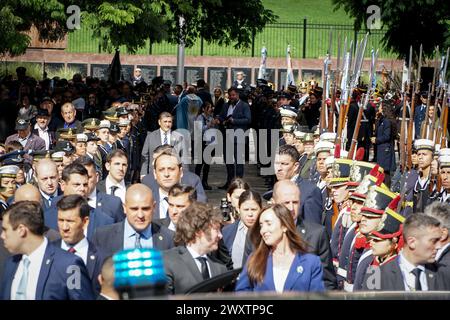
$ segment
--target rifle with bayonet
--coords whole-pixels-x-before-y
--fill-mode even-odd
[[[331,60],[331,56],[332,34],[332,30],[330,30],[329,37],[329,44],[328,51],[326,57],[324,61],[324,69],[323,86],[324,96],[323,96],[321,109],[320,116],[320,133],[322,133],[327,126],[327,119],[326,119],[328,115],[327,110],[327,101],[329,93],[329,76]]]
[[[413,132],[415,109],[416,99],[416,95],[418,95],[420,91],[420,83],[422,82],[421,78],[422,56],[422,52],[423,48],[421,43],[419,51],[419,56],[417,72],[415,81],[413,84],[411,95],[411,100],[410,121],[408,127],[408,134],[407,145],[408,149],[407,160],[407,165],[408,169],[412,169],[412,154]]]

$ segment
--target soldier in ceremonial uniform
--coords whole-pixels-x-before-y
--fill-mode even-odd
[[[348,290],[348,278],[352,279],[352,275],[348,275],[348,270],[355,272],[358,256],[355,256],[355,248],[359,248],[363,246],[365,240],[359,229],[359,224],[362,218],[361,211],[364,204],[369,187],[382,185],[384,174],[379,170],[379,166],[375,165],[368,174],[364,174],[364,169],[370,168],[373,164],[359,161],[355,161],[352,166],[350,171],[350,179],[358,182],[353,182],[358,185],[354,192],[351,192],[349,199],[351,205],[350,214],[352,222],[345,235],[339,260],[339,266],[337,271],[339,284],[342,289],[345,286]],[[362,171],[364,175],[362,181],[359,181],[361,176]],[[353,263],[349,266],[349,262]]]
[[[383,215],[384,211],[389,205],[393,206],[392,200],[396,198],[397,194],[393,193],[387,189],[385,185],[370,187],[363,205],[361,212],[362,217],[359,226],[359,231],[361,235],[361,243],[359,246],[352,248],[354,257],[353,260],[349,260],[349,270],[347,273],[347,284],[349,284],[349,291],[355,291],[362,289],[364,276],[366,273],[368,267],[373,259],[372,253],[367,238],[371,232],[377,229]]]
[[[86,134],[82,133],[80,133],[76,135],[75,146],[75,154],[77,157],[81,157],[86,155],[87,146],[87,142],[88,138]]]
[[[330,245],[331,247],[333,262],[336,268],[338,265],[338,258],[341,253],[342,246],[345,234],[350,226],[351,225],[349,196],[348,183],[350,180],[350,167],[353,161],[348,159],[336,158],[332,166],[332,177],[328,184],[331,192],[332,204],[331,210],[325,215],[325,225],[329,233],[332,229],[331,241]]]
[[[306,133],[303,140],[304,150],[304,154],[306,157],[306,159],[300,169],[300,176],[305,179],[309,179],[311,175],[315,161],[314,144],[314,138],[312,133]]]
[[[84,133],[95,133],[99,128],[100,124],[100,120],[95,118],[87,118],[89,119],[85,119],[82,123]]]
[[[439,169],[440,167],[439,174],[441,183],[441,187],[437,194],[436,200],[442,203],[449,203],[450,205],[450,155],[440,155],[439,158]],[[440,152],[444,151],[444,149],[441,149]],[[446,150],[450,151],[450,149],[446,149]]]
[[[435,149],[433,141],[426,139],[419,139],[415,141],[415,147],[417,151],[418,159],[418,171],[411,170],[407,180],[405,197],[408,202],[412,201],[414,206],[413,208],[413,212],[423,212],[424,208],[429,204],[429,198],[434,190],[429,190],[434,186],[430,186],[431,174],[431,166],[433,159],[434,149]],[[404,211],[404,215],[407,216],[411,213],[411,209]]]
[[[322,199],[325,207],[327,195],[328,197],[326,177],[328,172],[325,161],[331,154],[331,150],[334,148],[334,144],[330,142],[326,141],[320,141],[315,145],[314,150],[316,157],[315,166],[315,170],[310,177],[310,180],[315,183],[317,187],[321,190],[322,195]]]
[[[386,209],[376,230],[372,231],[368,237],[370,245],[372,251],[373,259],[369,266],[380,266],[393,260],[399,253],[403,246],[403,236],[402,234],[403,230],[402,226],[405,219],[403,216],[396,212],[397,208],[396,207],[400,198],[399,194],[396,199],[392,200],[391,204]]]
[[[107,171],[105,167],[106,160],[107,156],[112,150],[112,146],[109,141],[109,137],[110,133],[109,129],[111,124],[109,120],[102,120],[97,131],[97,135],[100,139],[100,140],[98,144],[98,149],[100,153],[102,161],[102,171],[101,180],[105,179],[107,175]]]
[[[63,157],[64,159],[65,151],[56,151],[51,154],[51,158],[53,162],[54,161],[57,166],[58,176],[59,176],[58,180],[61,181],[62,177],[62,172],[64,168]]]
[[[19,167],[14,165],[8,165],[0,167],[0,216],[8,207],[7,202],[9,198],[13,196],[17,188],[16,180],[16,176],[19,170]]]

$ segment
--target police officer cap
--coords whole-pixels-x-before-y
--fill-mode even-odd
[[[286,117],[295,118],[297,117],[297,111],[294,107],[287,105],[282,105],[280,109],[280,114],[282,117]]]
[[[414,144],[417,151],[425,149],[426,150],[434,151],[435,147],[434,143],[432,140],[426,139],[417,139]]]
[[[18,166],[14,165],[7,165],[0,167],[0,177],[10,177],[12,178],[16,177],[17,174],[20,169]]]

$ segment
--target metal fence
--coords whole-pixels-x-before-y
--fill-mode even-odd
[[[289,22],[268,24],[262,32],[255,35],[248,49],[235,49],[233,45],[225,46],[206,42],[200,37],[191,48],[186,48],[186,56],[221,56],[252,57],[259,56],[259,51],[263,45],[267,48],[269,57],[285,57],[287,45],[291,44],[291,58],[317,58],[324,57],[328,49],[329,37],[330,30],[332,30],[332,57],[337,55],[337,39],[340,34],[342,44],[345,37],[350,41],[360,39],[365,35],[365,31],[356,32],[352,24],[345,25],[314,23],[309,23],[306,18],[299,22]],[[72,52],[107,53],[101,47],[98,40],[92,38],[92,30],[84,28],[69,34],[67,51]],[[177,46],[166,42],[158,43],[150,43],[146,41],[145,46],[137,50],[136,54],[165,55],[175,55],[177,51]],[[395,58],[395,55],[382,48],[381,41],[384,35],[384,30],[372,30],[370,34],[367,49],[380,48],[379,58]],[[120,47],[122,53],[131,53],[124,47]]]

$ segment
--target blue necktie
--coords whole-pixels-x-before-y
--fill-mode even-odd
[[[135,235],[135,248],[142,248],[142,246],[140,240],[141,236],[140,233],[136,232]]]
[[[168,141],[167,132],[164,132],[164,144],[163,142],[164,145],[168,144]]]
[[[16,293],[15,299],[18,300],[26,300],[26,294],[28,282],[30,261],[27,257],[23,258],[23,272]]]

